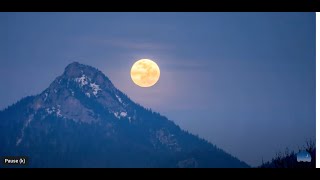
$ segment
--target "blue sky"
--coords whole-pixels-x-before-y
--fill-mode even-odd
[[[304,144],[307,138],[315,138],[315,13],[0,13],[0,80],[2,85],[0,89],[0,110],[27,95],[39,94],[59,75],[69,63],[76,61],[96,67],[106,74],[117,87],[135,101],[164,115],[189,131],[207,139],[228,152],[251,165],[259,165],[262,159],[269,160],[279,151],[287,148],[296,149]],[[130,77],[130,68],[135,61],[142,58],[148,58],[154,60],[162,70],[159,82],[151,88],[141,88],[133,84]]]

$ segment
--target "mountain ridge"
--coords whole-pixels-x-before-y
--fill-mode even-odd
[[[10,155],[28,155],[34,160],[29,163],[33,167],[164,167],[249,167],[248,165],[203,139],[193,135],[182,129],[171,120],[134,102],[125,94],[116,88],[107,76],[96,68],[76,62],[71,62],[65,69],[62,75],[58,76],[48,87],[38,95],[25,97],[16,103],[0,111],[0,129],[1,135],[0,139],[3,143],[0,148],[0,153]],[[65,159],[70,159],[69,163],[62,163]]]

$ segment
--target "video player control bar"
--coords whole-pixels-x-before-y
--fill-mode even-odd
[[[4,157],[1,157],[2,164],[5,165],[27,165],[28,163],[28,157],[24,156],[8,156]]]

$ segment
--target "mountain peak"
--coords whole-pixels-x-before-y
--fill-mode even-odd
[[[64,74],[65,75],[72,78],[80,76],[85,73],[88,74],[92,74],[97,72],[100,70],[97,70],[97,69],[87,65],[81,64],[78,62],[74,62],[70,63],[65,69]]]
[[[78,66],[83,65],[76,61],[73,62],[67,65],[67,67],[72,66]]]
[[[78,62],[73,62],[66,66],[66,67],[64,72],[62,76],[65,78],[72,79],[78,78],[85,77],[89,79],[93,80],[100,84],[106,84],[109,88],[113,88],[113,84],[112,83],[107,76],[98,69],[88,65],[82,64]]]
[[[67,65],[65,69],[66,70],[74,69],[84,67],[82,66],[86,66],[80,63],[75,61],[76,62],[73,62]]]
[[[0,150],[0,154],[17,154],[24,152],[34,159],[28,166],[32,167],[153,167],[248,167],[245,163],[217,148],[208,142],[182,130],[173,122],[159,114],[146,109],[132,101],[125,94],[118,90],[104,74],[96,68],[76,62],[73,62],[66,67],[64,73],[55,79],[48,88],[40,94],[21,101],[0,113],[0,142],[3,142]],[[62,162],[61,159],[68,159]]]
[[[51,114],[56,113],[56,116],[63,117],[77,121],[87,122],[89,123],[94,121],[101,120],[101,117],[111,114],[118,119],[123,118],[128,116],[128,120],[131,120],[131,115],[129,118],[129,113],[132,114],[132,110],[128,105],[132,103],[129,99],[125,97],[123,93],[116,89],[110,80],[99,70],[91,66],[82,64],[78,62],[73,62],[66,66],[64,73],[53,81],[48,88],[39,95],[32,107],[37,111],[42,109],[46,110],[47,114]]]

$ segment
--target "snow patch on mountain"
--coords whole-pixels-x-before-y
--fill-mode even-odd
[[[62,117],[61,110],[59,109],[58,108],[56,114],[58,117]]]
[[[96,96],[99,90],[100,92],[101,90],[101,88],[99,87],[100,86],[94,83],[90,83],[90,87],[91,87],[94,95]]]
[[[80,78],[75,78],[75,81],[79,83],[81,87],[85,85],[87,85],[90,80],[90,79],[83,74]]]
[[[121,112],[120,115],[122,117],[126,117],[127,116],[127,112]]]
[[[120,103],[123,103],[121,98],[117,95],[116,96],[117,98]]]
[[[113,113],[116,118],[120,119],[122,117],[123,118],[127,117],[127,112],[122,112],[118,113],[120,112],[115,112]]]
[[[46,91],[44,101],[46,101],[48,96],[48,93]]]
[[[54,107],[48,108],[46,108],[46,112],[49,114],[54,114],[58,117],[63,117],[62,113],[61,115],[60,105],[57,105],[57,108],[53,106]]]
[[[114,112],[114,116],[119,119],[120,119],[120,116],[118,115],[119,113],[118,112]]]
[[[156,131],[156,137],[160,143],[166,146],[170,149],[176,151],[181,151],[181,148],[178,143],[176,137],[175,139],[175,135],[170,133],[170,132],[164,129],[159,129],[161,130]]]
[[[82,87],[88,85],[91,87],[93,95],[97,97],[98,92],[102,90],[101,89],[99,85],[95,83],[96,82],[91,83],[91,79],[84,74],[81,75],[83,76],[76,78],[75,79],[75,80],[78,84],[79,82],[80,87]],[[87,95],[90,99],[90,94],[88,92],[84,94],[86,94],[86,97]]]
[[[49,114],[51,114],[55,111],[55,107],[51,107],[53,108],[46,108],[46,112]]]
[[[16,146],[18,146],[21,142],[24,136],[24,130],[28,127],[30,123],[33,119],[34,115],[32,113],[28,118],[21,131],[21,135],[20,138],[17,139]]]

